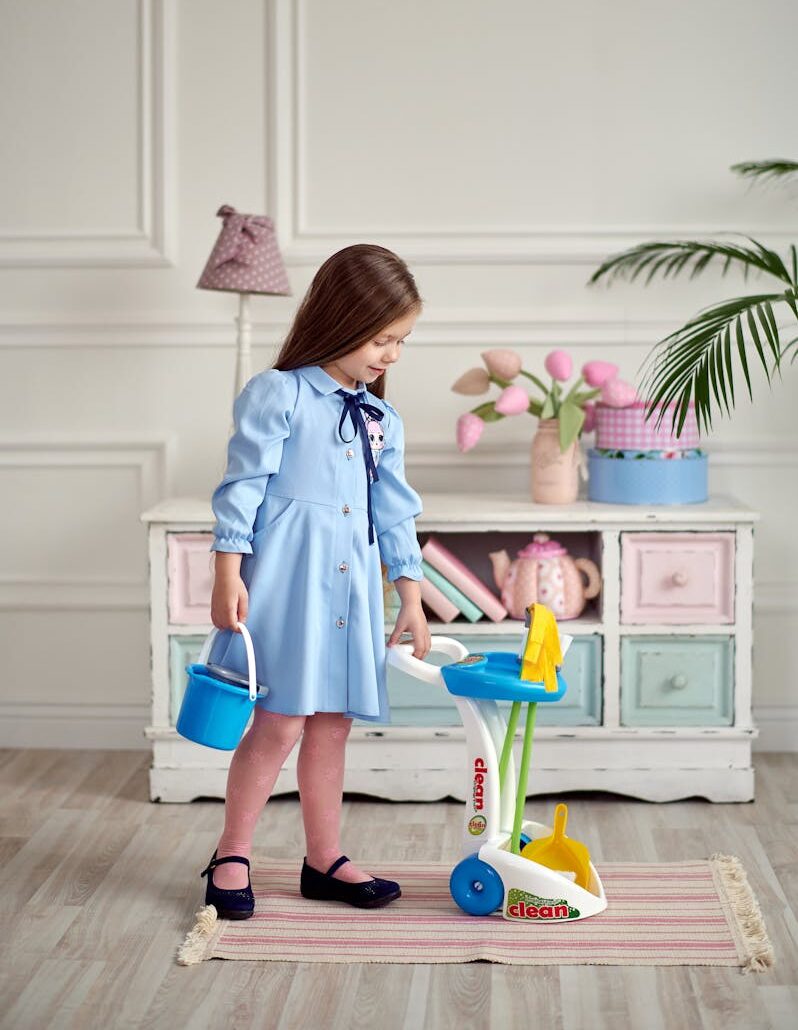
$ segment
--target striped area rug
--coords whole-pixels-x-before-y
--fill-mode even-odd
[[[403,897],[385,908],[366,912],[340,904],[307,901],[298,893],[299,864],[260,859],[253,863],[252,884],[256,899],[255,915],[246,921],[219,920],[213,905],[198,910],[196,923],[177,953],[178,964],[189,965],[211,958],[300,962],[458,963],[479,960],[515,964],[711,965],[760,970],[772,964],[773,956],[759,908],[738,858],[714,854],[710,859],[668,864],[610,863],[598,866],[609,904],[604,913],[579,921],[552,925],[506,921],[499,916],[469,917],[450,898],[448,883],[451,867],[445,864],[373,863],[379,875],[400,881]]]

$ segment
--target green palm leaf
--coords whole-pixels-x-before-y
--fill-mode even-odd
[[[704,310],[657,345],[644,364],[642,389],[647,402],[647,418],[657,413],[657,426],[662,422],[667,406],[675,402],[672,425],[678,436],[684,424],[690,400],[694,400],[699,428],[705,431],[712,427],[713,406],[729,415],[734,403],[732,339],[736,342],[738,355],[750,397],[752,393],[747,348],[752,346],[768,381],[779,371],[784,349],[772,305],[785,300],[782,293],[754,295],[727,301]]]
[[[657,241],[636,246],[609,258],[600,265],[588,281],[591,286],[603,278],[609,282],[621,278],[633,281],[645,271],[647,285],[659,271],[665,278],[676,274],[691,266],[691,278],[701,273],[716,259],[723,262],[722,272],[724,276],[731,266],[739,267],[745,277],[753,270],[772,275],[788,285],[794,285],[795,280],[778,254],[749,237],[744,237],[752,246],[720,241]]]
[[[790,351],[793,350],[792,359],[791,357],[790,364],[792,364],[798,357],[798,337],[797,337],[785,344],[782,350],[782,361]]]
[[[772,159],[768,160],[741,162],[731,166],[732,171],[744,177],[752,179],[778,179],[798,173],[798,162],[785,159]]]
[[[657,415],[657,426],[662,422],[667,407],[674,404],[672,423],[677,435],[681,433],[692,399],[700,428],[710,429],[714,408],[729,415],[735,403],[734,366],[739,363],[750,399],[752,394],[749,358],[754,353],[769,383],[775,374],[781,375],[782,362],[789,353],[793,363],[798,355],[798,336],[783,343],[774,310],[775,304],[785,304],[793,318],[798,321],[798,249],[791,245],[786,264],[779,254],[746,235],[740,240],[656,241],[639,245],[606,259],[592,275],[589,283],[644,277],[647,285],[658,275],[667,278],[685,272],[693,278],[712,265],[720,263],[723,276],[733,267],[747,277],[750,272],[773,277],[781,286],[780,292],[763,293],[729,300],[705,309],[654,347],[643,365],[643,390],[646,401],[646,418]],[[752,180],[782,179],[798,173],[798,162],[784,158],[736,163],[731,171]]]
[[[662,422],[667,407],[673,404],[672,426],[679,436],[689,409],[690,400],[694,402],[700,429],[711,429],[713,410],[729,415],[734,406],[734,364],[739,362],[750,399],[752,395],[749,356],[754,353],[769,382],[774,374],[781,374],[781,363],[787,350],[793,350],[792,361],[798,353],[795,340],[783,344],[773,306],[783,302],[798,321],[798,251],[791,245],[787,263],[779,254],[749,237],[743,237],[744,241],[656,241],[639,245],[607,259],[591,276],[589,284],[620,279],[632,281],[643,275],[647,284],[658,274],[665,278],[689,271],[691,279],[719,261],[724,276],[731,266],[741,270],[746,278],[749,272],[770,276],[782,286],[781,291],[764,293],[728,300],[705,309],[657,345],[644,363],[642,389],[646,402],[647,419],[657,414],[657,426]]]

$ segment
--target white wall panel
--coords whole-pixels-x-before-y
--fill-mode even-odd
[[[3,577],[21,581],[66,582],[126,580],[141,582],[141,534],[132,532],[128,514],[141,502],[135,470],[59,464],[49,461],[45,464],[0,468],[0,490],[10,499],[4,518],[6,525],[2,549]]]
[[[357,0],[345,4],[300,0],[300,33],[296,43],[299,80],[299,158],[306,195],[301,197],[302,230],[429,232],[502,228],[509,233],[555,226],[563,230],[684,225],[725,225],[738,217],[739,194],[724,168],[739,157],[741,123],[750,153],[777,153],[786,141],[774,113],[784,104],[783,84],[793,76],[794,62],[788,48],[773,48],[773,17],[787,34],[798,30],[797,6],[780,2],[769,18],[758,5],[688,0],[616,0],[610,5],[581,0],[564,3],[464,0],[407,0],[402,4]],[[753,201],[756,221],[778,229],[784,211],[773,197]],[[745,74],[755,54],[767,54],[767,74]]]
[[[5,162],[6,188],[0,196],[0,218],[4,226],[16,232],[47,233],[84,233],[135,225],[138,220],[136,171],[137,139],[137,4],[133,1],[108,3],[100,0],[72,4],[49,0],[35,0],[31,3],[4,3],[3,31],[16,42],[3,53],[4,90],[0,91],[0,116],[12,145]]]
[[[791,56],[779,53],[761,77],[729,73],[750,63],[751,53],[771,51],[772,28],[757,8],[721,2],[661,4],[623,0],[609,7],[585,0],[562,4],[441,0],[433,4],[415,0],[400,4],[355,0],[345,5],[297,0],[291,33],[281,32],[278,55],[294,85],[294,109],[282,112],[283,139],[293,136],[295,237],[320,246],[325,237],[379,232],[405,242],[410,251],[444,260],[447,249],[470,261],[482,249],[484,259],[556,255],[561,260],[590,255],[638,234],[656,231],[695,232],[709,227],[724,228],[739,217],[739,189],[725,170],[739,156],[740,118],[750,118],[744,141],[756,153],[778,150],[783,132],[773,119],[760,116],[784,103],[781,84],[791,76]],[[760,193],[748,209],[748,224],[776,232],[784,228],[781,201]],[[778,4],[783,25],[798,29],[798,10],[786,2]]]
[[[3,161],[5,188],[0,199],[0,265],[54,267],[168,265],[174,244],[172,184],[172,97],[168,78],[173,72],[172,0],[72,0],[35,0],[27,4],[6,0],[2,5],[4,44],[0,66],[0,119],[6,146]]]
[[[0,197],[0,556],[0,648],[16,657],[0,688],[0,714],[25,738],[40,744],[74,741],[140,746],[147,702],[146,559],[138,510],[166,493],[208,496],[222,472],[233,382],[234,297],[194,289],[219,226],[214,212],[222,203],[275,216],[295,296],[253,299],[255,367],[267,367],[319,262],[341,246],[367,239],[393,248],[410,260],[426,309],[388,387],[407,424],[409,477],[418,488],[526,489],[533,419],[521,417],[490,426],[477,450],[461,456],[454,446],[454,422],[471,404],[448,388],[490,346],[512,346],[535,368],[552,345],[570,347],[578,363],[597,356],[616,361],[632,379],[650,346],[703,305],[762,285],[711,275],[696,281],[586,289],[585,283],[600,257],[635,240],[735,228],[762,235],[780,249],[798,236],[798,185],[749,188],[727,171],[734,160],[798,155],[790,128],[798,7],[787,0],[616,1],[610,4],[458,0],[225,0],[2,0],[0,121],[5,189]],[[755,403],[742,396],[733,420],[719,420],[711,442],[713,487],[736,494],[764,513],[756,534],[756,642],[754,695],[773,743],[787,747],[795,734],[798,654],[778,641],[795,633],[798,555],[791,515],[798,504],[798,451],[794,429],[798,388],[793,367],[771,391],[755,376]],[[67,673],[56,689],[44,662],[27,662],[35,631],[67,657],[85,654],[99,625],[105,639],[92,666]],[[111,696],[105,679],[118,654]]]

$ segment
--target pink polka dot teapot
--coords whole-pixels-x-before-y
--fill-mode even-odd
[[[529,604],[541,603],[547,606],[558,619],[574,619],[581,614],[587,601],[597,596],[601,588],[601,577],[597,565],[587,557],[572,558],[561,544],[549,538],[547,534],[537,533],[525,547],[518,551],[516,560],[512,562],[506,550],[490,552],[495,583],[501,592],[501,600],[512,618],[523,619]]]

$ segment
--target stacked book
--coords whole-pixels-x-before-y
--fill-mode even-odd
[[[453,554],[431,535],[421,550],[424,578],[421,582],[421,599],[444,622],[450,622],[462,613],[469,622],[475,622],[485,615],[496,623],[506,618],[508,613],[493,593]]]

